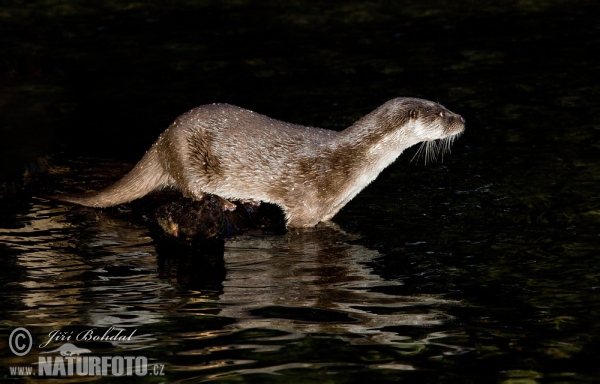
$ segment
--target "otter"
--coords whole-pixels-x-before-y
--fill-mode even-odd
[[[138,199],[157,189],[171,186],[179,188],[184,196],[199,200],[206,194],[213,194],[223,199],[255,201],[275,204],[283,209],[287,227],[310,227],[330,219],[355,196],[370,183],[407,148],[419,143],[443,139],[441,147],[448,147],[455,138],[464,131],[465,119],[437,103],[417,98],[395,98],[385,103],[343,131],[336,131],[287,123],[233,105],[217,104],[199,106],[179,116],[160,136],[135,167],[115,184],[95,193],[54,195],[57,200],[93,207],[108,207]]]

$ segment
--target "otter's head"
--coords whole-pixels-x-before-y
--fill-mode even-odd
[[[423,142],[416,155],[424,155],[426,161],[435,159],[440,152],[449,151],[451,144],[465,129],[465,121],[463,117],[450,111],[438,103],[426,100],[414,98],[397,98],[386,103],[387,109],[386,118],[392,120],[390,125],[402,126],[402,134],[409,141],[414,143]]]
[[[390,117],[402,120],[406,136],[412,136],[419,141],[432,141],[442,139],[462,133],[465,128],[465,121],[463,117],[450,111],[438,103],[426,100],[414,98],[397,98],[388,102],[389,106],[388,112]]]

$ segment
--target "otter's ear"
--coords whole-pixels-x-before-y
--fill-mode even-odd
[[[410,109],[409,115],[410,113],[410,117],[411,119],[415,119],[417,118],[419,113],[418,110],[414,109],[412,109],[411,111]]]

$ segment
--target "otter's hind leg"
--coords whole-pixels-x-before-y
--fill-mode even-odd
[[[208,195],[206,193],[199,191],[190,191],[189,189],[183,190],[182,188],[182,193],[184,197],[189,198],[193,200],[200,201]],[[228,200],[216,195],[213,195],[217,200],[221,206],[223,211],[233,211],[236,209],[236,205]]]
[[[236,205],[228,200],[216,195],[215,196],[218,200],[222,206],[223,211],[233,211],[236,209]]]

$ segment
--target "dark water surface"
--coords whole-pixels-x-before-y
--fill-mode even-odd
[[[103,332],[113,327],[136,333],[128,340],[69,341],[96,356],[145,356],[150,369],[164,366],[164,376],[133,376],[139,382],[207,381],[268,382],[591,382],[600,377],[600,90],[600,5],[584,0],[533,2],[417,2],[293,2],[278,6],[241,1],[219,2],[13,2],[0,8],[0,283],[4,294],[0,295],[0,380],[26,381],[11,374],[10,367],[31,366],[37,371],[38,357],[68,341],[55,341],[40,349],[54,330],[74,335],[92,329]],[[226,242],[223,250],[175,246],[154,241],[147,221],[151,199],[103,211],[60,204],[41,198],[46,192],[100,188],[122,175],[179,113],[202,103],[229,102],[287,121],[335,129],[344,128],[385,101],[401,95],[437,100],[467,119],[467,130],[441,162],[410,161],[417,148],[409,150],[335,217],[335,224],[281,234],[254,231]],[[27,327],[35,341],[30,353],[19,358],[9,350],[9,336],[16,327]]]

